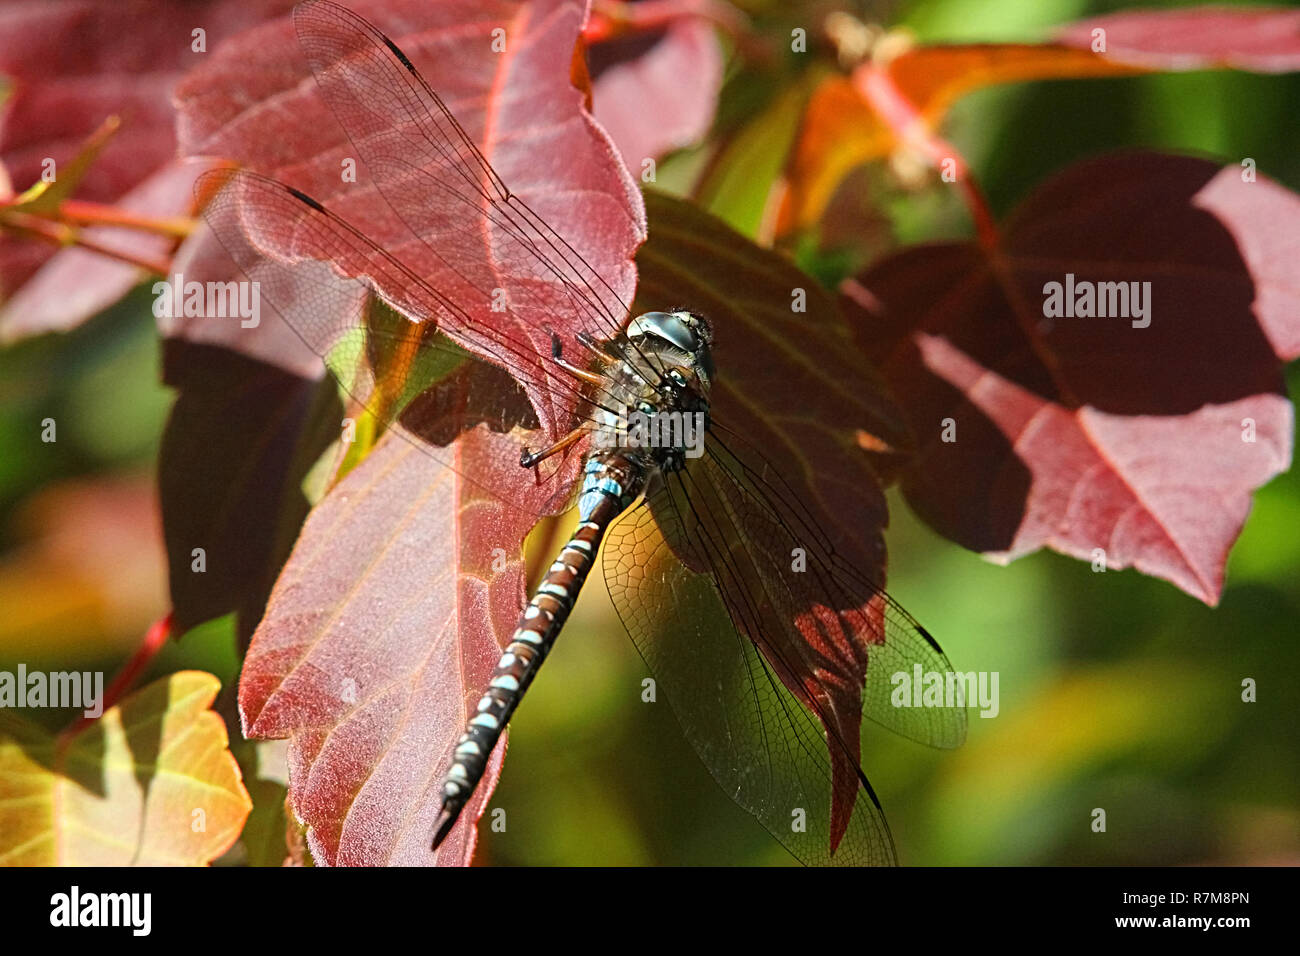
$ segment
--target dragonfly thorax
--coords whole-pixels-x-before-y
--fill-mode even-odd
[[[603,393],[607,398],[598,410],[595,446],[622,452],[650,470],[675,471],[703,453],[704,434],[709,424],[709,393],[714,372],[711,328],[703,316],[687,311],[645,313],[633,319],[626,331],[627,340],[618,360],[607,369]]]

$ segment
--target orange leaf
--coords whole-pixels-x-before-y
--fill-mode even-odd
[[[789,170],[790,186],[777,230],[782,233],[808,225],[820,217],[840,181],[854,168],[908,146],[935,161],[951,151],[934,135],[950,107],[959,97],[984,86],[1049,79],[1118,76],[1144,72],[1141,68],[1117,63],[1088,50],[1056,45],[979,44],[923,47],[908,50],[885,64],[865,63],[849,77],[835,77],[825,82],[812,96]]]

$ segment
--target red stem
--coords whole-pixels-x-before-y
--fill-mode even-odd
[[[999,243],[999,232],[988,202],[960,152],[950,143],[933,133],[926,118],[894,83],[887,66],[868,64],[855,73],[854,82],[859,92],[889,128],[898,142],[915,149],[932,166],[942,170],[946,162],[953,163],[955,180],[973,221],[979,243],[988,251],[994,250]]]
[[[93,240],[87,239],[78,227],[29,213],[13,212],[4,213],[0,209],[0,226],[7,226],[61,246],[75,245],[128,264],[164,276],[170,272],[170,261],[153,259],[113,249]]]
[[[118,702],[161,649],[171,635],[173,616],[171,612],[154,622],[147,631],[142,642],[133,655],[116,675],[105,692],[101,705],[101,715]],[[96,722],[99,719],[82,715],[60,735],[60,749],[67,746],[74,737]]]
[[[59,206],[58,217],[60,221],[78,225],[103,225],[134,229],[170,237],[183,239],[192,234],[196,226],[195,220],[185,217],[155,218],[139,215],[112,205],[76,200],[66,200]]]
[[[963,198],[972,217],[980,244],[988,251],[993,251],[999,243],[999,233],[996,222],[985,196],[962,158],[953,150],[953,158],[957,161],[960,171],[958,180]]]

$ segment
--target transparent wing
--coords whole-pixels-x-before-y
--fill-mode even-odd
[[[404,412],[407,427],[396,429],[427,453],[514,504],[519,504],[519,469],[494,472],[464,466],[446,446],[462,430],[482,421],[497,430],[537,428],[538,422],[521,388],[545,391],[572,410],[561,429],[577,424],[591,410],[578,383],[531,347],[492,327],[476,325],[477,359],[441,333],[443,316],[456,316],[456,304],[417,273],[321,204],[277,181],[245,170],[220,169],[201,176],[198,190],[217,193],[205,208],[205,218],[227,253],[258,290],[260,303],[270,306],[328,366],[349,396],[386,426]],[[532,506],[547,513],[568,499],[563,480],[577,474],[572,455],[554,461],[540,473],[558,495],[554,501],[538,496]],[[553,431],[527,439],[535,448],[552,440]],[[397,314],[375,308],[376,299],[389,305]]]
[[[893,702],[896,674],[951,673],[951,666],[934,637],[885,591],[882,583],[838,554],[791,489],[757,451],[714,433],[696,467],[681,473],[650,504],[681,532],[669,540],[689,562],[706,567],[717,581],[732,617],[772,658],[779,672],[788,665],[802,682],[808,674],[860,678],[863,714],[897,734],[933,747],[959,747],[967,734],[965,707],[899,707]],[[706,514],[701,503],[712,504]]]
[[[507,187],[445,104],[396,45],[365,20],[341,6],[320,0],[295,7],[294,20],[300,43],[320,89],[394,214],[422,242],[408,251],[409,264],[459,302],[495,305],[493,325],[543,355],[549,354],[552,331],[571,353],[578,347],[571,334],[577,329],[608,341],[619,337],[630,309],[606,276]],[[529,156],[527,172],[545,161],[549,176],[570,189],[582,210],[581,223],[631,225],[626,212],[619,211],[614,197],[581,189],[582,183],[565,181],[572,172],[559,157]],[[444,322],[444,329],[472,349],[477,347],[475,324],[464,316],[460,322]]]
[[[607,582],[627,631],[673,709],[684,734],[721,788],[754,816],[799,860],[808,865],[888,865],[896,862],[892,839],[879,803],[864,777],[861,784],[868,797],[859,801],[850,826],[832,857],[829,809],[832,801],[832,778],[824,732],[803,705],[790,694],[752,642],[736,631],[711,577],[691,572],[675,557],[649,507],[644,504],[618,521],[609,532],[604,561]]]
[[[786,488],[751,455],[737,456],[716,440],[705,456],[674,476],[610,531],[604,559],[607,579],[619,613],[636,646],[658,678],[687,736],[722,788],[757,817],[799,860],[811,864],[865,865],[893,862],[894,850],[880,806],[859,763],[859,724],[863,714],[909,737],[937,746],[957,746],[965,736],[965,710],[959,707],[897,708],[890,701],[894,673],[949,673],[948,662],[931,637],[880,588],[830,553]],[[802,550],[806,565],[794,560],[795,548]]]
[[[200,179],[201,195],[217,195],[205,215],[222,244],[273,307],[376,419],[388,424],[412,396],[468,353],[505,372],[515,384],[478,372],[459,374],[456,393],[472,418],[536,426],[543,433],[527,441],[533,451],[558,439],[593,414],[591,403],[608,405],[600,393],[580,384],[551,359],[555,342],[570,361],[583,362],[577,332],[630,347],[621,332],[628,310],[609,278],[508,189],[446,106],[396,46],[361,17],[324,0],[300,4],[294,11],[295,28],[320,90],[356,149],[380,199],[379,209],[348,206],[369,225],[363,231],[310,196],[249,171],[220,170]],[[625,249],[639,228],[616,196],[584,196],[579,243],[626,286],[634,268],[625,257],[602,255],[605,248]],[[583,450],[581,443],[539,470],[544,474],[570,473],[568,466]],[[409,321],[378,323],[368,303],[377,297]],[[547,178],[565,182],[575,165],[551,156]],[[518,414],[518,392],[525,396],[534,414]],[[449,421],[444,401],[436,409],[443,426]],[[492,491],[511,499],[509,483]]]

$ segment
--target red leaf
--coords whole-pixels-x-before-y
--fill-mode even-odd
[[[76,154],[85,139],[110,115],[121,115],[124,125],[90,169],[76,197],[109,204],[130,195],[129,210],[160,217],[187,214],[192,198],[188,183],[177,183],[172,88],[186,70],[210,54],[193,51],[191,30],[203,28],[208,51],[216,48],[221,38],[291,7],[293,0],[198,0],[184,4],[121,3],[117,0],[72,0],[56,4],[12,4],[0,13],[0,74],[14,79],[14,94],[0,115],[0,154],[18,191],[39,180],[45,159],[53,159],[58,170]],[[0,236],[0,295],[12,295],[44,261],[60,263],[41,276],[42,285],[0,316],[0,327],[10,336],[72,327],[111,303],[139,278],[136,270],[115,261],[90,263],[85,250],[56,251],[54,246],[31,239]],[[109,241],[114,247],[144,254],[154,250],[158,237],[121,229]],[[68,275],[77,275],[78,298],[71,305],[67,299]]]
[[[1213,604],[1221,591],[1225,558],[1249,510],[1250,492],[1288,466],[1293,415],[1282,388],[1279,361],[1295,354],[1300,301],[1291,254],[1300,242],[1300,199],[1271,181],[1243,182],[1240,169],[1192,159],[1131,152],[1075,165],[1037,190],[1006,224],[1002,245],[990,257],[971,244],[948,244],[911,249],[881,262],[845,289],[855,304],[858,336],[881,363],[918,435],[922,452],[903,482],[910,503],[938,530],[968,547],[1010,559],[1044,546],[1090,560],[1100,547],[1110,568],[1134,566]],[[1078,282],[1150,282],[1148,326],[1141,319],[1045,317],[1046,284],[1065,281],[1068,273]],[[943,440],[944,420],[954,420],[957,440]]]
[[[520,541],[556,492],[552,484],[537,486],[519,464],[518,436],[474,432],[449,449],[450,469],[415,449],[419,439],[388,438],[315,509],[280,577],[246,660],[239,701],[247,735],[291,737],[290,797],[318,859],[330,863],[427,863],[440,776],[524,604]],[[635,276],[631,256],[645,231],[640,199],[607,138],[583,109],[583,93],[570,84],[568,70],[583,12],[575,3],[500,3],[489,16],[479,4],[417,5],[406,1],[367,8],[435,87],[511,188],[566,238],[619,295],[629,299]],[[306,80],[292,70],[250,71],[248,59],[274,67],[297,37],[275,24],[237,43],[182,89],[189,143],[282,176],[345,218],[422,276],[455,296],[479,323],[499,326],[526,314],[512,295],[510,312],[495,315],[479,296],[459,297],[459,276],[430,252],[434,247],[465,269],[499,268],[491,246],[478,253],[477,237],[445,232],[466,222],[420,219],[436,207],[403,207],[400,218],[370,180],[344,183],[339,161],[357,153]],[[284,236],[291,244],[262,251],[295,260],[329,255],[264,217],[250,231],[259,245]],[[443,862],[464,863],[472,851],[472,827],[458,827],[438,854]],[[481,813],[502,758],[499,749],[469,811],[469,821]],[[549,339],[538,320],[516,335],[548,355]],[[324,20],[314,25],[313,44],[351,45]],[[553,309],[545,318],[559,331],[584,319],[573,310]],[[481,491],[484,486],[513,488],[516,510]],[[421,301],[419,290],[383,288],[397,305]],[[526,303],[560,293],[559,281],[536,285]],[[238,323],[226,323],[228,345],[247,347]],[[505,29],[507,54],[492,53],[492,31]],[[505,571],[489,572],[497,548],[512,556]],[[340,270],[371,275],[363,262],[339,259]],[[268,207],[249,205],[239,215],[269,217]],[[409,132],[399,121],[382,128],[395,138]],[[580,461],[574,456],[562,483],[572,483]]]
[[[244,665],[238,701],[246,737],[290,737],[290,797],[297,817],[308,826],[308,841],[316,861],[333,865],[427,865],[436,861],[428,846],[451,751],[512,632],[524,599],[524,568],[518,544],[536,519],[535,512],[507,508],[397,436],[389,436],[314,509],[275,588]],[[478,467],[506,461],[517,470],[518,446],[507,437],[478,431],[461,438],[456,454],[474,458]],[[458,826],[435,857],[440,864],[467,864],[473,850],[475,829]],[[493,790],[505,749],[500,747],[466,814],[477,820]],[[503,567],[494,552],[499,548],[508,556]]]
[[[1180,10],[1124,12],[1081,21],[1065,28],[1057,35],[1061,42],[1087,48],[1093,47],[1095,30],[1104,31],[1106,57],[1122,62],[1151,69],[1188,70],[1224,67],[1265,73],[1282,73],[1300,69],[1300,11],[1277,8],[1235,8],[1207,6]]]
[[[529,172],[510,184],[536,208],[564,220],[566,234],[624,297],[630,297],[634,277],[630,259],[639,238],[640,203],[608,142],[581,107],[581,92],[571,87],[567,68],[576,40],[581,10],[575,3],[543,5],[500,3],[485,13],[481,5],[463,3],[421,4],[406,1],[357,5],[377,18],[436,88],[447,95],[467,130],[490,131],[478,143],[496,162]],[[427,248],[421,246],[364,174],[355,185],[342,181],[340,161],[357,153],[316,89],[292,24],[281,20],[230,41],[179,88],[183,148],[236,160],[298,184],[346,215],[394,253],[416,259],[415,272],[436,281],[440,276]],[[230,348],[303,377],[322,374],[319,356],[305,347],[298,333],[268,309],[256,328],[226,321],[178,320],[166,329],[174,337]],[[211,239],[187,244],[175,267],[189,281],[230,278],[234,270],[224,249]],[[248,501],[238,509],[222,509],[223,526],[179,529],[178,540],[200,529],[230,542],[265,538]],[[598,211],[618,204],[607,199],[596,208],[563,189],[576,182],[589,182],[593,194],[627,200],[603,232]],[[185,589],[202,606],[231,597],[227,588]],[[228,448],[218,415],[203,436],[203,448]],[[508,55],[498,55],[490,49],[494,29],[507,30]],[[245,441],[238,416],[225,422],[235,441]],[[563,157],[563,174],[536,159],[549,156]],[[264,418],[294,413],[287,407],[263,406]],[[247,493],[279,495],[278,489],[262,482]],[[528,481],[516,465],[502,485]],[[257,593],[244,593],[244,607],[261,605]],[[227,467],[213,464],[198,470],[220,475]],[[172,560],[183,572],[188,548]],[[572,317],[568,312],[551,317],[558,326]],[[242,583],[242,571],[222,583]],[[263,302],[277,303],[266,286]],[[176,380],[185,381],[184,368],[175,368]],[[479,316],[500,324],[501,315]]]
[[[669,22],[664,29],[653,34],[614,39],[592,46],[589,51],[593,81],[594,114],[610,135],[630,168],[639,170],[643,161],[698,142],[708,131],[714,118],[723,72],[723,56],[713,25],[705,19],[685,15]]]
[[[863,578],[881,586],[885,580],[887,507],[876,468],[911,447],[907,429],[888,389],[862,351],[847,336],[834,300],[779,254],[759,248],[692,204],[647,192],[652,235],[637,257],[641,279],[635,311],[685,302],[711,316],[718,376],[711,395],[715,447],[736,458],[727,468],[768,491],[720,480],[722,468],[702,470],[717,477],[692,484],[692,506],[678,509],[709,530],[692,535],[692,519],[668,517],[667,541],[688,569],[714,568],[723,600],[689,602],[692,584],[679,567],[640,563],[644,554],[662,562],[661,550],[648,546],[625,557],[636,567],[610,581],[630,605],[642,605],[660,581],[690,608],[619,606],[624,619],[662,618],[674,632],[699,627],[712,638],[734,626],[762,652],[777,679],[823,724],[831,767],[829,845],[791,847],[804,860],[829,862],[859,803],[858,744],[865,697],[870,717],[898,732],[938,746],[956,746],[965,730],[958,717],[920,729],[900,709],[881,705],[889,696],[873,685],[863,695],[870,662],[879,658],[872,675],[888,670],[883,661],[910,659],[900,631],[887,629],[883,602],[836,577],[836,587],[821,594],[772,571],[769,554],[789,555],[802,548],[813,562],[832,552]],[[684,691],[674,686],[661,658],[659,676],[674,706],[727,696],[722,673]],[[767,811],[735,766],[709,766],[729,794],[771,826]],[[756,504],[766,494],[799,503],[800,516],[785,526]],[[704,753],[730,752],[698,741],[694,734],[700,711],[684,722],[688,738]],[[771,552],[748,553],[744,538],[727,530],[732,522]],[[752,595],[764,595],[763,633],[753,625]],[[706,539],[733,551],[708,563]],[[708,659],[708,652],[678,647],[679,657]],[[606,547],[638,535],[617,528]],[[745,738],[744,722],[735,717],[734,739]],[[823,584],[834,575],[828,562],[819,573]],[[648,623],[631,629],[635,637],[654,629]],[[829,595],[852,601],[827,607]],[[773,756],[774,776],[782,773],[781,759]],[[768,731],[779,741],[779,719]],[[827,537],[822,546],[809,526]]]
[[[569,69],[584,11],[572,0],[529,3],[502,0],[490,6],[465,2],[430,5],[412,0],[354,4],[403,50],[515,195],[580,251],[591,268],[625,302],[636,284],[632,255],[644,237],[644,213],[639,194],[606,135],[584,109],[585,92],[572,87]],[[436,208],[413,200],[394,214],[392,170],[369,170],[388,177],[387,198],[365,174],[354,183],[343,181],[340,163],[358,155],[313,82],[304,80],[306,66],[290,23],[276,23],[237,39],[180,86],[182,151],[218,155],[277,178],[311,195],[471,311],[472,319],[499,330],[530,310],[546,312],[549,324],[564,337],[579,318],[572,308],[543,308],[568,297],[563,284],[552,276],[524,277],[538,286],[527,296],[511,296],[512,310],[494,313],[484,295],[463,296],[466,278],[495,270],[498,277],[484,288],[503,284],[502,239],[463,232],[479,223],[468,210],[449,217],[445,198]],[[510,334],[548,356],[551,338],[539,320],[527,328],[509,328]],[[419,129],[399,118],[400,103],[385,115],[385,146]],[[230,328],[226,339],[233,349],[249,347],[238,329]],[[506,53],[493,53],[493,34],[504,30]],[[300,235],[280,252],[305,255]],[[555,412],[537,408],[544,428],[552,426]],[[341,265],[355,275],[361,263]],[[375,112],[358,121],[377,120]]]

